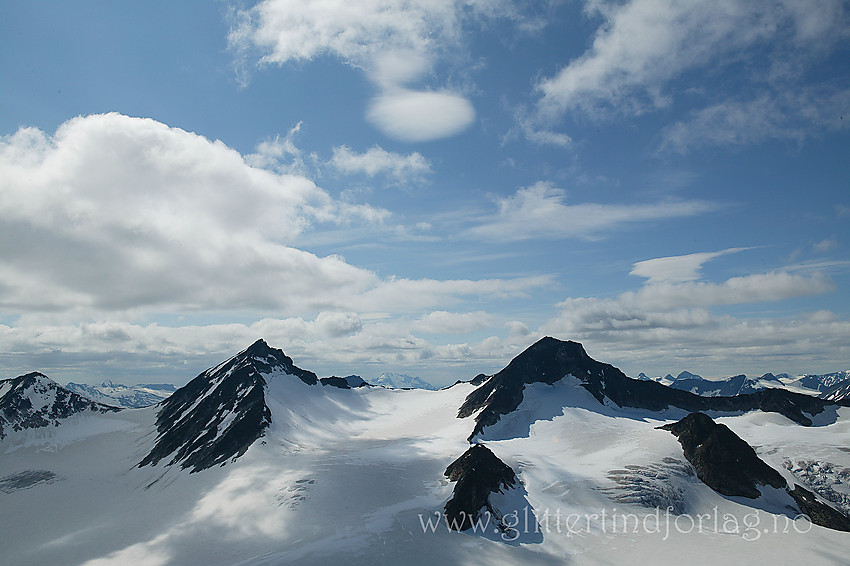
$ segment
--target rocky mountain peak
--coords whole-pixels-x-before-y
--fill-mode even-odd
[[[0,441],[5,437],[8,429],[18,431],[49,426],[57,426],[61,420],[82,412],[91,411],[100,413],[118,411],[119,408],[95,402],[63,387],[42,373],[31,372],[15,378],[0,381]]]

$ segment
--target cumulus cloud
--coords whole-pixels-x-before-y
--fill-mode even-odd
[[[430,162],[418,152],[405,155],[387,151],[379,146],[374,146],[362,153],[355,152],[347,146],[343,145],[334,148],[329,164],[338,171],[348,174],[355,174],[360,173],[372,177],[383,174],[400,183],[420,181],[424,176],[432,172]]]
[[[0,305],[6,312],[45,311],[76,312],[82,310],[117,313],[140,309],[147,311],[257,310],[280,309],[290,313],[326,311],[357,312],[365,303],[375,310],[450,303],[465,295],[498,296],[540,284],[531,280],[443,281],[384,280],[333,255],[322,258],[293,246],[302,234],[325,225],[378,225],[389,214],[386,210],[338,201],[305,177],[253,167],[240,154],[221,143],[151,120],[111,114],[75,118],[62,125],[53,136],[28,127],[0,140]],[[422,294],[409,296],[395,290],[403,287],[421,290]]]
[[[495,214],[479,219],[479,224],[468,230],[468,234],[474,237],[497,241],[512,241],[536,238],[594,238],[604,232],[619,228],[628,223],[698,215],[717,209],[717,205],[700,201],[664,201],[648,204],[611,204],[591,203],[567,204],[565,191],[544,181],[528,187],[519,189],[514,195],[497,199],[498,210]]]

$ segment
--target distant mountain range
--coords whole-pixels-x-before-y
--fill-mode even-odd
[[[769,373],[753,378],[742,374],[724,379],[707,379],[684,370],[676,377],[669,374],[663,377],[650,377],[643,373],[638,374],[638,380],[649,381],[654,381],[675,389],[686,391],[702,396],[733,396],[747,394],[770,388],[779,388],[815,396],[819,396],[828,391],[838,391],[841,383],[846,384],[850,378],[850,370],[818,375],[810,374],[794,377],[784,373],[776,375]],[[837,397],[830,397],[837,401]],[[841,393],[832,393],[833,396]]]
[[[98,385],[89,385],[70,382],[66,385],[66,388],[87,398],[108,405],[129,408],[140,408],[155,405],[168,397],[177,390],[176,386],[169,384],[154,384],[122,385],[108,380]]]
[[[418,377],[390,372],[383,372],[378,377],[368,380],[371,385],[375,385],[397,389],[414,389],[437,390],[437,387]]]

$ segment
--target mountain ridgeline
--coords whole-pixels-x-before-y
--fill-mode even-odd
[[[458,411],[458,418],[465,418],[479,411],[475,418],[476,424],[470,436],[470,440],[498,421],[502,416],[515,410],[523,400],[523,386],[533,383],[553,384],[570,374],[602,404],[607,399],[622,407],[629,407],[660,411],[674,406],[692,412],[710,410],[728,412],[759,410],[778,413],[802,425],[809,426],[813,423],[808,415],[820,414],[826,407],[834,402],[782,389],[763,389],[753,393],[728,397],[704,397],[658,383],[630,378],[614,366],[591,359],[579,343],[546,337],[531,346],[511,361],[504,369],[490,377],[480,375],[476,379],[482,384],[468,396]]]

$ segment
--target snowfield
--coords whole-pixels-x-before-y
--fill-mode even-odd
[[[276,372],[267,376],[266,401],[272,415],[271,425],[240,459],[194,473],[162,460],[157,466],[136,467],[156,442],[156,407],[69,418],[59,426],[9,433],[0,449],[0,563],[15,566],[117,565],[436,564],[668,564],[765,563],[846,564],[850,535],[789,517],[770,487],[756,501],[724,497],[700,482],[685,459],[676,436],[656,428],[688,414],[675,408],[661,413],[601,404],[570,375],[552,385],[537,383],[526,386],[521,406],[476,437],[516,472],[522,485],[492,498],[510,529],[502,531],[482,522],[482,532],[449,532],[440,514],[454,487],[442,473],[467,448],[475,417],[457,418],[458,407],[475,387],[465,382],[440,391],[310,386],[291,374]],[[840,408],[817,417],[815,427],[803,427],[778,414],[710,415],[749,442],[764,460],[790,480],[798,461],[829,462],[832,480],[840,481],[840,470],[850,467],[850,409]],[[835,491],[847,493],[847,485],[838,483]]]

